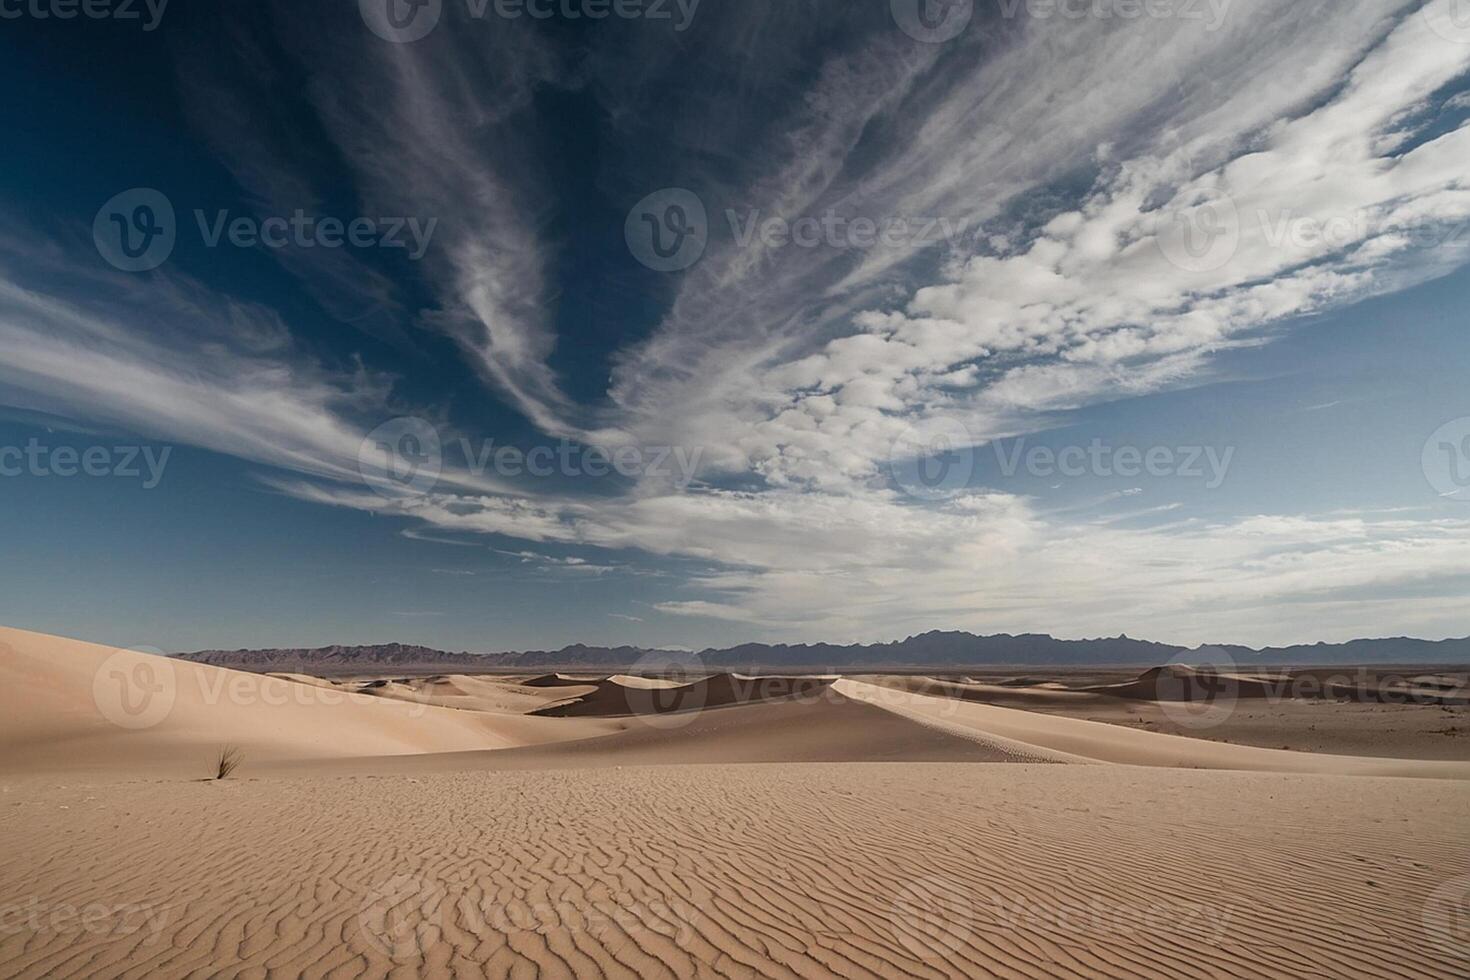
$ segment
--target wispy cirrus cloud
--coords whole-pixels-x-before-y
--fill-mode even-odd
[[[851,252],[787,247],[776,260],[730,248],[696,268],[659,333],[620,362],[612,391],[636,427],[721,446],[714,463],[777,481],[812,481],[826,488],[875,476],[897,437],[914,421],[936,416],[961,420],[978,442],[1037,425],[1036,414],[1185,383],[1207,365],[1209,355],[1262,325],[1404,285],[1401,228],[1432,213],[1451,221],[1464,208],[1454,163],[1464,138],[1459,129],[1396,158],[1423,120],[1411,114],[1468,67],[1467,48],[1435,36],[1411,4],[1387,2],[1353,7],[1272,3],[1232,11],[1218,32],[1181,19],[1044,21],[1030,24],[1002,51],[960,67],[939,60],[933,78],[886,110],[894,139],[832,175],[807,202],[815,213],[830,204],[868,215],[943,215],[974,229],[1032,191],[1051,204],[999,220],[996,232],[948,244],[929,282],[913,270],[893,283],[894,268],[916,259],[911,248]],[[1218,268],[1195,272],[1172,260],[1159,228],[1232,180],[1246,224],[1235,256]],[[1364,234],[1354,247],[1283,248],[1268,240],[1283,219],[1323,222],[1362,215]],[[1069,172],[1092,173],[1092,185],[1068,206],[1047,183]],[[714,332],[707,317],[679,315],[682,305],[731,309]],[[863,308],[885,286],[901,290],[886,306]],[[1464,258],[1446,249],[1431,258],[1443,272]],[[803,169],[765,179],[806,187]],[[1148,73],[1131,70],[1142,49],[1151,52]],[[869,108],[858,93],[851,111]]]
[[[449,334],[463,347],[488,382],[541,430],[558,435],[582,434],[578,409],[565,394],[548,360],[557,342],[549,313],[552,293],[547,267],[555,251],[544,235],[553,192],[540,178],[528,130],[535,121],[531,101],[536,85],[556,83],[566,70],[551,48],[530,31],[500,32],[475,24],[445,23],[425,45],[363,44],[320,35],[296,35],[300,58],[307,63],[330,63],[349,73],[350,85],[319,83],[310,94],[324,126],[357,175],[364,199],[400,212],[432,215],[440,220],[438,241],[423,265],[441,306],[425,314],[425,322]],[[445,8],[451,18],[464,12]]]
[[[382,463],[368,435],[382,419],[403,410],[392,394],[394,378],[353,358],[344,364],[327,365],[296,342],[288,326],[272,308],[215,292],[186,276],[160,269],[142,279],[98,267],[60,248],[37,248],[40,238],[0,240],[0,399],[5,406],[105,424],[154,438],[198,447],[301,476],[363,487],[365,467]],[[443,485],[479,493],[515,493],[507,485],[484,473],[451,464],[442,473]]]
[[[410,285],[364,276],[364,292],[392,299],[421,286],[437,305],[402,318],[452,335],[494,393],[547,436],[702,449],[706,478],[685,489],[651,477],[620,488],[516,485],[451,470],[430,492],[386,498],[358,481],[355,460],[369,418],[407,410],[441,419],[441,405],[400,406],[382,372],[325,367],[298,346],[277,314],[159,276],[148,279],[149,303],[179,304],[180,324],[140,322],[132,304],[61,300],[22,275],[0,290],[0,337],[18,352],[0,368],[9,403],[111,421],[271,466],[268,484],[297,498],[402,518],[411,537],[454,544],[484,536],[525,566],[561,575],[602,574],[611,550],[702,565],[651,606],[662,616],[717,620],[794,638],[874,638],[939,624],[1083,633],[1145,621],[1167,638],[1267,640],[1310,635],[1328,618],[1337,637],[1376,629],[1389,601],[1399,622],[1450,628],[1442,593],[1470,573],[1470,523],[1429,512],[1202,516],[1125,491],[1131,510],[1098,512],[1126,497],[1049,510],[1023,494],[962,490],[936,502],[903,495],[888,464],[917,424],[954,423],[973,445],[1038,430],[1066,411],[1197,382],[1224,348],[1266,342],[1265,329],[1444,274],[1468,257],[1434,232],[1470,217],[1463,81],[1470,49],[1438,35],[1415,2],[1263,2],[1231,6],[1216,28],[1182,18],[1003,20],[945,45],[918,45],[880,16],[838,17],[835,5],[730,6],[710,15],[722,30],[670,39],[623,32],[592,39],[574,56],[537,32],[447,28],[412,46],[326,32],[284,38],[299,63],[330,69],[309,84],[310,101],[364,208],[440,216],[442,232]],[[658,186],[688,186],[706,201],[714,230],[704,259],[669,285],[667,309],[612,353],[606,391],[576,399],[555,371],[559,241],[571,205],[541,175],[537,94],[583,92],[603,111],[595,187],[619,209]],[[870,248],[741,242],[721,229],[727,208],[741,217],[944,218],[955,234]],[[269,200],[311,196],[315,183],[283,145],[237,146],[215,135],[240,184]],[[322,289],[338,293],[357,274],[350,263],[328,271]],[[254,109],[223,103],[226,126],[250,126]],[[582,553],[551,557],[505,540]],[[115,279],[110,295],[143,287]]]

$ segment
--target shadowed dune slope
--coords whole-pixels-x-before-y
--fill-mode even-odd
[[[1379,758],[1285,751],[1157,733],[1069,717],[1024,711],[995,705],[903,692],[845,679],[835,683],[833,688],[854,699],[866,701],[911,719],[956,733],[974,732],[1028,746],[1036,752],[1058,752],[1065,761],[1095,761],[1140,766],[1219,769],[1347,775],[1394,776],[1470,780],[1470,762]]]
[[[522,686],[534,688],[550,688],[592,684],[594,679],[585,677],[580,678],[558,673],[549,673],[532,677],[520,682]]]
[[[854,675],[852,680],[912,693],[1020,707],[1060,706],[1096,703],[1104,698],[1101,694],[1072,690],[1052,684],[988,684],[971,680],[953,681],[918,675]]]
[[[700,764],[890,762],[1059,762],[1060,755],[973,731],[948,732],[827,690],[819,700],[806,701],[790,698],[730,705],[708,711],[632,717],[621,722],[627,728],[611,735],[500,750],[286,764],[257,771],[355,773],[592,768]]]
[[[553,705],[535,712],[539,715],[557,717],[610,717],[695,711],[735,704],[793,697],[809,699],[819,697],[832,682],[830,678],[792,676],[748,677],[736,674],[724,673],[679,686],[645,686],[646,682],[633,685],[626,683],[626,679],[610,678],[596,682],[596,690],[570,701]]]
[[[499,714],[528,714],[555,702],[591,693],[597,688],[590,684],[568,685],[553,687],[534,687],[502,680],[461,675],[446,675],[424,679],[409,679],[381,684],[363,691],[376,696],[463,710],[488,712]]]
[[[1134,680],[1120,684],[1094,686],[1082,690],[1087,692],[1128,699],[1162,701],[1203,701],[1219,696],[1220,692],[1227,691],[1231,696],[1242,699],[1257,699],[1273,696],[1273,688],[1264,680],[1237,673],[1204,671],[1189,666],[1173,664],[1149,669]]]
[[[1287,672],[1247,674],[1235,671],[1200,669],[1184,665],[1172,664],[1147,670],[1130,682],[1080,688],[1080,692],[1133,700],[1185,702],[1210,700],[1223,694],[1241,700],[1293,697],[1316,699],[1337,699],[1365,703],[1413,703],[1458,706],[1470,705],[1470,692],[1457,678],[1432,675],[1382,677],[1372,670],[1337,669],[1297,670]]]

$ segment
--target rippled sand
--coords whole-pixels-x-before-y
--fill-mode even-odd
[[[117,724],[110,670],[139,668],[138,654],[0,630],[0,976],[559,976],[1470,977],[1470,781],[1465,763],[1290,752],[1192,739],[883,687],[851,678],[793,688],[715,677],[700,694],[720,704],[672,714],[587,715],[585,704],[679,692],[622,677],[546,686],[447,676],[339,702],[340,688],[181,664],[171,679],[169,710],[137,729]],[[226,781],[204,779],[222,740],[244,748],[243,767]]]

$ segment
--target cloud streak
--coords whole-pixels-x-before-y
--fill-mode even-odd
[[[1186,507],[1137,499],[1126,513],[1044,507],[1026,496],[971,489],[936,502],[904,497],[893,478],[894,453],[917,425],[959,426],[964,448],[1045,429],[1062,413],[1197,382],[1221,350],[1266,342],[1266,329],[1446,274],[1470,258],[1446,233],[1470,218],[1470,130],[1457,84],[1470,68],[1470,45],[1446,41],[1414,2],[1268,0],[1231,6],[1217,25],[1182,19],[1018,19],[982,25],[948,46],[916,44],[886,21],[836,18],[831,4],[705,11],[721,30],[669,40],[623,32],[592,39],[575,59],[539,34],[448,23],[422,44],[396,45],[319,30],[285,38],[299,63],[333,67],[308,86],[311,103],[364,208],[441,218],[440,232],[415,284],[363,272],[362,289],[402,321],[410,285],[434,300],[408,324],[450,336],[492,392],[547,437],[700,448],[705,469],[687,490],[651,476],[626,485],[514,486],[451,468],[431,492],[389,499],[361,485],[355,463],[368,421],[411,410],[444,423],[445,406],[398,406],[391,377],[358,364],[329,369],[308,355],[276,313],[167,276],[89,282],[90,301],[12,256],[0,296],[0,382],[8,404],[108,422],[267,465],[269,485],[299,499],[401,517],[415,536],[483,535],[525,567],[564,577],[610,572],[609,550],[702,564],[652,607],[663,616],[720,621],[795,639],[878,639],[936,625],[1091,633],[1141,622],[1162,638],[1275,642],[1333,625],[1333,639],[1377,629],[1389,596],[1402,622],[1445,625],[1437,592],[1470,573],[1470,521],[1401,513],[1192,516]],[[717,232],[726,216],[945,219],[953,234],[874,247],[797,246],[713,232],[704,260],[674,281],[662,314],[611,353],[605,390],[579,399],[553,365],[563,202],[537,166],[538,92],[583,93],[603,111],[601,192],[619,208],[661,185],[691,187],[705,200]],[[311,197],[314,184],[281,145],[220,138],[253,115],[231,101],[213,124],[195,109],[241,186],[266,201]],[[298,268],[328,298],[351,291],[356,263]],[[507,541],[589,551],[554,558]]]

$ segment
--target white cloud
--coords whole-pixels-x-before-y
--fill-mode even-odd
[[[494,39],[494,31],[439,31],[434,46],[380,45],[355,66],[331,37],[305,43],[302,56],[341,65],[354,85],[312,92],[331,136],[360,177],[363,199],[405,212],[455,218],[425,274],[442,307],[425,318],[458,338],[495,390],[544,432],[701,448],[710,480],[682,493],[650,478],[621,496],[536,492],[452,473],[431,493],[386,500],[357,481],[358,417],[387,406],[383,377],[324,369],[292,346],[285,325],[270,312],[177,286],[165,295],[192,321],[188,330],[93,304],[59,301],[12,281],[0,288],[0,381],[11,404],[105,420],[279,468],[270,485],[299,498],[411,519],[418,534],[490,535],[564,549],[628,549],[710,565],[654,607],[665,614],[720,619],[806,639],[890,637],[936,625],[1095,634],[1125,630],[1178,641],[1337,638],[1395,627],[1450,628],[1436,591],[1470,573],[1470,521],[1404,514],[1264,515],[1202,521],[1139,499],[1133,513],[1043,512],[1029,498],[990,492],[925,505],[896,494],[885,467],[894,445],[915,422],[953,420],[980,442],[1036,430],[1045,414],[1188,383],[1225,347],[1259,343],[1262,326],[1394,290],[1454,268],[1468,257],[1412,233],[1470,217],[1470,127],[1424,136],[1442,91],[1470,67],[1470,48],[1435,36],[1406,0],[1265,0],[1234,8],[1218,32],[1181,20],[1033,22],[999,46],[983,38],[915,50],[898,31],[840,41],[763,130],[742,113],[720,123],[674,115],[656,150],[688,165],[734,159],[702,187],[714,215],[729,205],[777,215],[932,216],[987,230],[929,251],[743,248],[721,239],[683,280],[669,313],[645,340],[616,354],[607,404],[575,404],[548,363],[556,343],[548,301],[555,258],[541,215],[555,191],[539,183],[517,134],[537,80],[594,85],[611,110],[634,102],[670,54],[631,67],[599,47],[584,78],[568,81],[550,54]],[[1240,217],[1223,262],[1179,255],[1176,218],[1203,218],[1205,208]],[[811,21],[802,12],[728,15],[793,18],[761,67],[788,87]],[[614,565],[509,548],[528,568],[599,575]],[[230,327],[201,338],[199,323]]]
[[[309,477],[363,484],[359,461],[369,430],[397,412],[391,397],[391,378],[354,363],[336,370],[319,363],[295,345],[284,322],[271,309],[210,292],[189,279],[159,271],[141,280],[124,273],[97,273],[42,251],[41,263],[18,253],[14,242],[3,241],[0,250],[0,405],[103,423],[152,438],[188,444]],[[485,493],[506,493],[509,488],[491,478],[451,466],[443,477],[445,485]],[[46,282],[45,292],[27,282]],[[64,293],[77,299],[60,299],[51,293]]]

